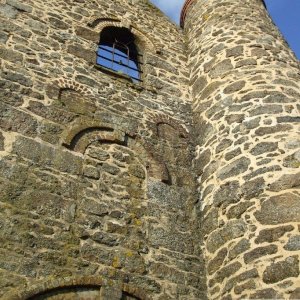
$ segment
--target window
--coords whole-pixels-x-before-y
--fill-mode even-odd
[[[128,75],[135,82],[141,82],[141,73],[142,75],[141,67],[141,63],[142,55],[138,53],[137,46],[136,48],[134,35],[126,28],[112,27],[105,27],[101,33],[100,42],[98,46],[97,55],[97,64],[108,69],[115,71],[122,74]]]

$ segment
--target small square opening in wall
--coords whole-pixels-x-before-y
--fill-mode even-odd
[[[142,72],[141,68],[142,62],[142,55],[138,51],[135,42],[134,43],[135,38],[133,34],[127,28],[119,27],[114,27],[110,26],[103,29],[101,33],[100,40],[97,51],[97,65],[114,71],[122,75],[123,74],[130,77],[135,83],[142,81]]]

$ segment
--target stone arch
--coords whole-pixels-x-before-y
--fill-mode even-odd
[[[126,21],[110,18],[106,18],[94,17],[89,23],[88,21],[88,26],[92,28],[93,30],[97,30],[100,34],[105,27],[124,27],[130,30],[135,36],[137,40],[137,44],[141,47],[143,47],[145,53],[147,53],[147,51],[153,51],[156,49],[158,49],[156,45],[147,37],[147,35],[140,30],[135,26]]]
[[[45,280],[34,285],[33,285],[28,289],[23,290],[19,287],[18,292],[13,292],[9,295],[7,299],[14,300],[32,300],[39,299],[40,296],[44,296],[51,295],[53,292],[59,295],[59,293],[66,293],[82,289],[83,290],[98,291],[100,297],[101,290],[107,293],[111,291],[116,292],[120,295],[120,300],[124,296],[128,296],[138,300],[150,300],[150,297],[146,295],[146,292],[139,288],[127,283],[119,284],[115,282],[107,284],[106,280],[99,276],[96,277],[92,276],[86,276],[82,277],[74,277],[57,279],[53,280],[54,279]]]
[[[84,154],[88,146],[95,141],[98,141],[108,143],[113,143],[125,146],[136,152],[139,160],[146,168],[149,176],[157,179],[167,184],[171,184],[171,180],[167,166],[160,157],[156,155],[154,151],[151,151],[151,147],[145,143],[139,138],[135,138],[135,134],[130,132],[125,132],[116,126],[107,123],[91,120],[80,119],[77,123],[69,129],[66,130],[62,137],[61,144],[72,151]]]
[[[66,90],[71,90],[76,92],[86,97],[94,97],[95,92],[90,88],[73,80],[65,78],[54,79],[48,86],[47,84],[46,92],[47,96],[52,100],[58,100],[60,97],[62,92]]]
[[[94,92],[89,88],[88,87],[73,80],[64,78],[60,78],[53,81],[53,84],[57,84],[60,89],[71,89],[80,93],[86,96],[90,96],[94,95]]]
[[[154,134],[159,135],[158,130],[157,130],[159,125],[162,124],[166,124],[173,128],[178,132],[179,137],[184,138],[188,138],[188,136],[189,134],[187,129],[181,124],[176,120],[167,115],[159,114],[155,114],[157,115],[152,115],[152,119],[153,121],[156,125],[156,129],[154,130]]]

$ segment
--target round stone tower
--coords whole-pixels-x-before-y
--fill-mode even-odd
[[[9,300],[76,299],[129,300],[206,299],[205,269],[199,239],[198,220],[191,214],[196,197],[196,181],[191,169],[193,149],[191,145],[192,117],[189,99],[187,63],[184,39],[181,30],[147,0],[0,0],[0,298]]]
[[[299,63],[271,20],[262,0],[189,0],[184,6],[181,22],[188,40],[188,60],[190,71],[190,87],[193,104],[194,124],[194,139],[196,143],[196,156],[194,162],[194,170],[198,176],[200,195],[198,215],[202,215],[202,230],[206,263],[208,292],[209,299],[236,299],[240,298],[267,299],[299,299],[300,285],[299,279],[300,221],[300,197],[299,193],[300,177],[300,139],[299,132],[300,86]]]

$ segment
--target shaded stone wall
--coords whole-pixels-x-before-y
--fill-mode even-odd
[[[205,299],[205,273],[199,239],[199,222],[192,212],[196,197],[194,175],[190,172],[193,149],[190,142],[191,122],[185,48],[180,30],[147,1],[97,0],[82,1],[38,0],[0,0],[0,7],[0,263],[0,299],[52,299],[81,298],[124,299]],[[122,75],[109,72],[95,66],[97,45],[100,31],[107,26],[122,26],[132,31],[143,54],[144,66],[143,83],[138,86]]]
[[[300,87],[299,64],[265,11],[262,1],[255,0],[194,0],[188,9],[184,27],[188,38],[189,48],[190,83],[193,100],[193,105],[196,147],[195,171],[198,175],[201,197],[197,211],[199,215],[203,213],[202,231],[205,245],[205,254],[209,294],[209,299],[237,299],[241,298],[260,299],[299,299],[299,256],[300,244],[299,225],[300,219],[299,170],[300,162],[299,113]]]

